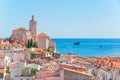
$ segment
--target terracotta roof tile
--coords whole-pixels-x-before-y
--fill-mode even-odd
[[[5,58],[5,55],[4,54],[0,54],[0,58]]]
[[[19,44],[0,44],[0,46],[8,46],[6,47],[13,46],[22,46]]]
[[[4,73],[4,69],[2,69],[4,68],[0,69],[0,73]]]
[[[39,36],[36,37],[43,38],[50,38],[50,36],[49,36],[43,32],[37,35]]]
[[[28,31],[24,28],[22,27],[18,27],[20,28],[15,29],[15,31]]]

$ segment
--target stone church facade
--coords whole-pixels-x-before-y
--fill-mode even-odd
[[[15,41],[22,42],[26,44],[28,41],[28,40],[32,39],[33,41],[37,42],[38,49],[39,48],[41,48],[45,50],[51,49],[55,50],[56,46],[55,42],[50,39],[50,36],[46,35],[48,34],[42,33],[41,33],[37,35],[37,23],[34,19],[34,16],[32,16],[32,18],[29,22],[29,30],[26,29],[22,27],[16,29],[12,31],[12,36],[11,34],[10,39]]]
[[[26,28],[21,27],[19,28],[18,28],[12,31],[12,34],[10,38],[12,40],[20,42],[27,43],[27,42],[29,39],[33,39],[32,38],[30,31],[25,29]]]

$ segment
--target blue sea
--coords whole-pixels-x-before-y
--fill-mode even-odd
[[[53,39],[56,43],[56,50],[57,52],[61,52],[63,54],[73,53],[74,55],[81,56],[119,56],[120,54],[120,39]],[[79,41],[80,43],[80,45],[74,45],[75,41],[76,42]]]

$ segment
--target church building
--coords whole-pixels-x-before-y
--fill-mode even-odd
[[[34,15],[32,15],[32,18],[29,22],[29,30],[25,29],[24,27],[20,27],[16,29],[15,28],[12,32],[12,35],[10,37],[11,40],[19,42],[23,42],[23,43],[27,44],[28,40],[32,40],[31,39],[35,42],[37,42],[38,49],[39,48],[41,48],[45,50],[51,49],[55,50],[56,46],[55,42],[50,39],[50,36],[49,36],[43,32],[39,34],[37,34],[37,23],[34,18]]]

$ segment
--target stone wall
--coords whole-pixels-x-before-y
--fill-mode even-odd
[[[56,43],[54,41],[50,40],[49,41],[49,48],[53,48],[54,50],[55,52],[56,50]]]
[[[38,47],[43,49],[46,50],[48,49],[49,41],[48,39],[44,38],[41,38],[37,39],[37,45]]]
[[[12,39],[10,40],[14,40],[22,42],[27,43],[28,39],[31,39],[31,35],[29,31],[21,31],[13,30],[12,34],[10,38]]]

